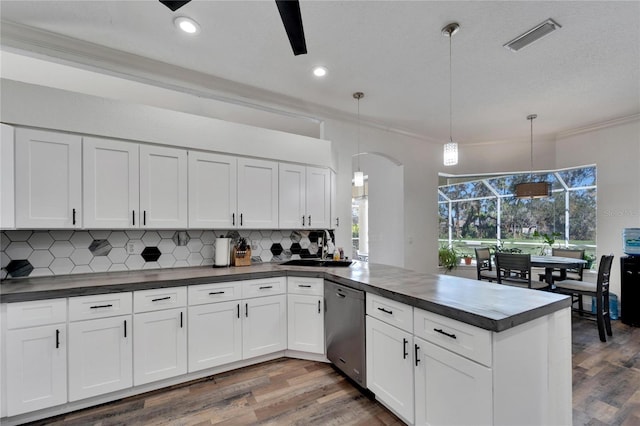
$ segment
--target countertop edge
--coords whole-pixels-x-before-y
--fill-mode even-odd
[[[293,268],[278,265],[276,269],[268,271],[256,271],[238,272],[227,275],[171,279],[154,281],[146,280],[104,285],[92,287],[90,286],[0,294],[0,303],[12,303],[59,298],[74,297],[172,287],[267,278],[279,276],[293,276],[321,278],[384,297],[491,331],[500,332],[571,306],[571,298],[567,296],[534,309],[511,315],[502,319],[493,319],[468,311],[399,293],[338,275],[330,271]]]

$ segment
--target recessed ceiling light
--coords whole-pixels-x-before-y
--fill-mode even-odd
[[[197,22],[190,18],[186,17],[177,17],[174,21],[175,26],[187,34],[194,35],[200,32],[200,27]]]
[[[562,26],[550,18],[540,24],[517,37],[504,45],[504,47],[513,51],[516,52],[558,29]]]
[[[320,66],[318,66],[313,69],[313,74],[317,77],[325,77],[328,71],[326,67]]]

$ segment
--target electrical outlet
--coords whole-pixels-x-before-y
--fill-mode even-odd
[[[134,243],[130,242],[127,245],[127,250],[129,254],[130,254],[134,253],[135,247],[134,248]]]
[[[251,242],[251,249],[252,251],[256,251],[258,248],[258,240],[254,240],[252,241]]]

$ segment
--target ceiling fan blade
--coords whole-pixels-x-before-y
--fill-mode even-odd
[[[192,0],[180,1],[160,0],[159,1],[170,9],[170,10],[175,11],[191,1]]]
[[[276,0],[277,6],[288,37],[293,51],[294,55],[306,54],[307,52],[303,26],[299,3],[299,0]]]

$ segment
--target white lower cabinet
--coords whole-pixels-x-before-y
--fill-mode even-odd
[[[317,354],[325,354],[324,309],[324,282],[322,278],[288,277],[287,282],[288,293],[287,302],[288,325],[287,329],[288,349]]]
[[[62,404],[67,402],[67,354],[66,321],[66,299],[53,299],[42,301],[16,303],[7,305],[6,338],[5,344],[6,370],[5,384],[6,396],[6,412],[9,417]]]
[[[189,352],[188,366],[189,372],[193,372],[234,362],[242,359],[242,320],[240,316],[240,310],[241,300],[206,304],[189,307],[189,326],[188,330]]]
[[[136,291],[133,296],[134,304],[134,373],[133,377],[135,386],[181,375],[187,373],[187,326],[186,303],[187,296],[185,286],[172,288]]]
[[[251,358],[287,349],[287,312],[286,295],[281,295],[269,296],[243,300],[244,308],[242,345],[243,359]]]
[[[98,395],[132,387],[132,334],[131,315],[123,315],[114,317],[75,322],[69,323],[69,401],[74,401]]]
[[[414,351],[416,356],[415,379],[415,425],[493,425],[492,369],[462,357],[452,352],[427,342],[415,336]]]
[[[289,294],[287,303],[288,321],[288,349],[312,353],[321,354],[325,353],[324,346],[324,321],[323,300],[323,296],[314,296],[294,294]]]
[[[376,395],[376,399],[381,401],[407,422],[411,424],[414,420],[414,401],[413,392],[414,370],[413,335],[407,331],[397,328],[368,315],[366,319],[367,365],[367,387]]]

